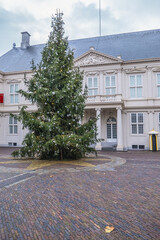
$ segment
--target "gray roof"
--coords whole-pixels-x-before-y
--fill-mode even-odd
[[[95,49],[95,50],[100,52],[114,57],[121,56],[123,60],[131,60],[151,58],[160,58],[160,29],[152,30],[137,32],[128,33],[104,36],[73,40],[69,40],[69,45],[71,49],[75,49],[74,52],[76,58],[88,51],[92,45]],[[18,48],[14,48],[5,54],[0,57],[0,71],[7,72],[19,71],[30,70],[31,68],[31,62],[34,58],[35,64],[39,63],[41,59],[41,53],[45,44],[40,44],[38,45],[33,45],[24,49]]]

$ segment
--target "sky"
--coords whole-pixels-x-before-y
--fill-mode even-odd
[[[0,56],[12,49],[13,43],[15,43],[18,48],[21,43],[21,32],[28,31],[31,36],[30,44],[32,45],[46,43],[51,29],[51,17],[55,14],[57,9],[60,9],[64,14],[63,18],[65,23],[65,34],[70,39],[86,38],[91,37],[99,36],[99,1],[101,1],[101,35],[106,35],[122,33],[139,31],[143,30],[160,29],[160,13],[159,15],[160,4],[160,0],[81,0],[10,0],[0,0]]]

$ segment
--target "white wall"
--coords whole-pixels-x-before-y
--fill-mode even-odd
[[[106,123],[111,111],[115,118],[117,118],[117,107],[122,107],[123,139],[124,148],[130,149],[133,145],[145,145],[147,150],[149,147],[149,137],[148,133],[153,128],[157,131],[159,131],[158,113],[160,112],[160,98],[157,97],[157,81],[156,76],[160,71],[160,61],[152,61],[126,62],[99,64],[82,66],[81,68],[84,72],[84,81],[83,88],[87,82],[87,78],[90,76],[97,76],[99,85],[99,90],[98,95],[105,95],[105,75],[115,75],[116,79],[117,87],[116,93],[123,95],[118,98],[116,94],[116,100],[106,101],[106,96],[92,100],[86,104],[86,113],[84,117],[83,122],[88,120],[91,115],[96,115],[96,108],[100,108],[102,110],[101,129],[102,129],[101,136],[106,142],[107,138]],[[16,142],[20,145],[27,131],[21,130],[21,125],[19,122],[18,128],[19,130],[18,135],[9,135],[8,130],[8,118],[10,113],[18,113],[19,107],[25,104],[29,106],[29,110],[36,110],[36,106],[31,105],[30,101],[26,101],[23,97],[19,96],[19,104],[10,104],[9,91],[9,84],[14,83],[19,83],[19,88],[26,89],[24,83],[24,72],[19,72],[15,73],[5,74],[0,73],[0,93],[4,93],[4,104],[0,104],[0,146],[7,146],[9,142]],[[141,74],[143,81],[143,95],[141,99],[130,99],[129,75],[133,74]],[[144,112],[144,135],[137,134],[135,135],[131,134],[130,114],[133,112]],[[31,78],[32,74],[31,72],[27,72],[25,77]],[[159,136],[159,149],[160,147],[160,134]]]

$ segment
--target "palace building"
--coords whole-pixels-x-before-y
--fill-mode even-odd
[[[149,150],[149,132],[154,129],[157,133],[160,131],[160,30],[145,31],[104,36],[74,40],[69,41],[70,48],[74,50],[74,64],[79,67],[84,73],[84,79],[83,86],[88,85],[88,96],[86,101],[85,112],[83,122],[87,121],[90,117],[99,116],[97,123],[98,137],[104,140],[95,146],[97,150],[108,148],[113,148],[119,151],[135,149],[140,150]],[[30,102],[25,100],[17,91],[20,89],[25,89],[24,78],[30,79],[33,74],[31,70],[31,61],[34,60],[36,64],[40,62],[42,50],[46,44],[30,45],[30,34],[27,32],[22,32],[22,39],[21,46],[17,47],[13,43],[13,48],[5,54],[0,57],[0,146],[21,146],[24,137],[27,132],[17,120],[10,116],[10,113],[18,113],[21,106],[26,105],[29,111],[35,111],[37,107]],[[160,143],[160,134],[156,140]]]

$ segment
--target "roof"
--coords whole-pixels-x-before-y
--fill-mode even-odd
[[[136,32],[119,34],[96,37],[81,39],[73,40],[69,40],[69,45],[71,49],[74,49],[74,53],[75,59],[88,51],[92,45],[96,51],[115,57],[120,56],[124,60],[134,60],[156,58],[160,58],[160,29],[156,30],[152,30]],[[6,72],[23,71],[31,69],[31,64],[32,58],[35,62],[35,64],[39,63],[41,59],[41,53],[45,45],[46,44],[40,44],[36,45],[33,45],[24,49],[19,48],[14,48],[5,54],[0,57],[0,71]]]

